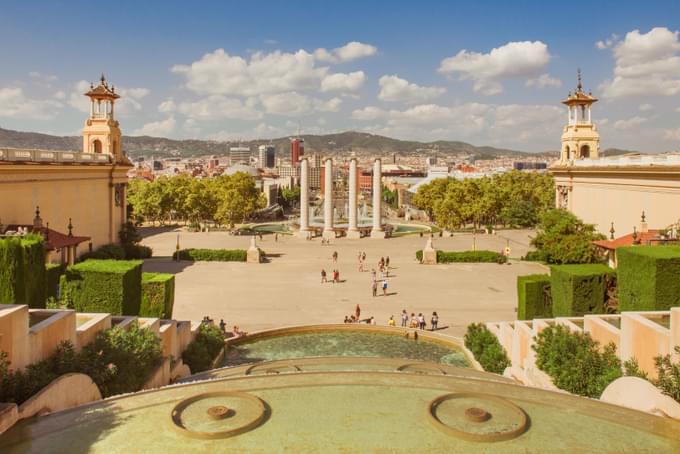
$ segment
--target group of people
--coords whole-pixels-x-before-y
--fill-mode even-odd
[[[390,261],[389,256],[385,257],[381,257],[377,265],[380,274],[378,275],[375,269],[371,269],[372,279],[372,293],[373,297],[378,296],[378,288],[381,287],[382,288],[383,296],[388,296],[387,289],[388,289],[389,265]]]
[[[340,270],[334,269],[332,272],[332,280],[330,280],[334,283],[338,283],[340,282],[339,271]],[[321,271],[321,283],[327,283],[328,281],[327,273],[324,268]]]
[[[362,320],[361,317],[361,309],[358,303],[355,308],[355,313],[349,316],[345,316],[343,323],[364,323],[372,325],[376,325],[375,318],[372,316]]]
[[[237,325],[234,325],[229,337],[238,337],[247,335],[246,331],[241,331]],[[220,321],[218,325],[220,330],[225,337],[227,337],[226,327],[226,323],[224,319],[220,319]],[[214,320],[210,316],[206,315],[203,318],[201,323],[207,325],[214,325]]]
[[[401,327],[405,327],[425,330],[427,326],[426,317],[420,312],[416,317],[415,313],[410,313],[410,318],[406,309],[403,309],[401,315]],[[432,314],[430,321],[430,331],[434,331],[438,329],[439,316],[435,310]],[[396,326],[396,321],[392,315],[388,321],[388,326]]]

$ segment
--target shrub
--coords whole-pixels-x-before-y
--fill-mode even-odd
[[[599,314],[604,313],[604,304],[606,296],[608,281],[615,278],[615,271],[604,265],[594,264],[585,264],[581,265],[561,265],[551,266],[551,280],[552,316],[556,317],[567,316],[581,316],[585,314]]]
[[[619,276],[619,287],[618,294],[620,311],[668,310],[672,306],[680,306],[680,247],[670,246],[635,246],[617,248],[617,272]]]
[[[175,276],[171,274],[161,273],[142,273],[142,297],[139,315],[144,317],[171,318],[174,302]]]
[[[123,247],[125,254],[125,259],[129,260],[144,259],[150,258],[152,255],[152,249],[147,246],[136,244],[124,244]]]
[[[48,263],[46,266],[46,287],[47,297],[58,298],[59,290],[59,283],[60,277],[63,272],[63,268],[61,264]]]
[[[671,360],[671,355],[667,355],[663,356],[659,356],[655,358],[655,364],[658,376],[654,383],[657,386],[663,391],[663,393],[671,397],[678,402],[680,402],[680,362],[673,363]],[[680,354],[680,346],[675,346],[674,350],[676,354]]]
[[[518,320],[531,320],[535,318],[548,318],[552,317],[552,301],[550,297],[550,276],[546,274],[534,274],[536,275],[518,276],[517,281],[518,304],[517,313]]]
[[[91,252],[86,253],[80,256],[81,261],[92,259],[101,260],[124,260],[126,256],[125,249],[124,251],[123,247],[117,244],[107,244],[102,246]]]
[[[416,250],[416,259],[420,262],[422,262],[423,258],[423,252],[422,250],[418,250],[417,252]]]
[[[106,312],[115,315],[138,315],[141,302],[141,285],[142,261],[91,260],[87,260],[67,268],[65,273],[61,278],[62,299],[66,302],[67,306],[81,312]]]
[[[548,258],[546,254],[542,251],[528,251],[524,257],[521,259],[526,261],[543,262],[547,262]]]
[[[33,308],[44,308],[47,295],[46,290],[45,257],[44,241],[42,235],[31,234],[20,237],[0,239],[0,304],[26,304]]]
[[[124,393],[134,392],[140,390],[162,362],[162,352],[160,340],[152,331],[139,327],[135,322],[127,329],[116,327],[98,333],[94,341],[84,347],[80,355],[80,361],[82,372],[90,376],[100,389],[103,397]]]
[[[536,236],[531,240],[531,244],[539,251],[548,263],[563,264],[596,263],[602,261],[596,246],[592,242],[596,240],[601,240],[607,237],[597,232],[594,226],[590,224],[586,224],[572,213],[564,209],[551,209],[542,213]]]
[[[503,263],[507,262],[507,258],[505,255],[491,251],[482,250],[478,251],[469,251],[455,252],[437,251],[437,263],[453,263],[457,262],[478,263]]]
[[[173,259],[177,260],[178,254],[180,260],[199,261],[238,261],[245,262],[247,258],[247,251],[239,249],[234,250],[218,249],[192,249],[183,249],[174,253],[173,254]]]
[[[537,335],[533,348],[536,352],[536,363],[538,367],[549,375],[557,387],[572,393],[593,398],[599,398],[606,386],[622,375],[621,364],[615,352],[617,347],[611,342],[600,351],[598,342],[594,341],[588,333],[571,333],[567,327],[560,325],[555,325],[546,328]]]
[[[465,346],[469,349],[485,371],[501,374],[510,364],[507,354],[494,334],[490,331],[482,323],[474,323],[468,326],[464,339]]]
[[[195,339],[189,344],[187,348],[182,354],[182,359],[184,363],[188,365],[192,373],[198,373],[210,369],[214,360],[224,347],[224,337],[222,331],[214,325],[208,324],[202,324],[199,329]]]

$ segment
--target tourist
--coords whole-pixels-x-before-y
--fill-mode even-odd
[[[438,315],[436,311],[432,313],[431,322],[431,331],[435,331],[437,329],[438,319]]]
[[[338,255],[337,251],[334,251],[332,255],[333,262],[336,263],[337,263]]]
[[[219,325],[219,327],[223,334],[227,333],[226,332],[226,324],[223,319],[221,319]]]
[[[278,235],[276,232],[274,235],[275,242],[278,242]]]
[[[411,313],[410,320],[410,327],[413,328],[417,328],[417,320],[415,314],[416,313]]]
[[[372,276],[372,278],[375,282],[376,278],[376,270],[374,269],[371,270]]]
[[[396,325],[396,321],[394,319],[393,314],[388,321],[388,326],[395,327]]]
[[[357,317],[356,319],[355,315],[351,315],[350,318],[350,323],[353,323],[357,321]]]
[[[403,327],[407,327],[408,325],[408,314],[406,310],[404,308],[401,315],[401,326]]]
[[[372,283],[372,296],[375,297],[377,296],[377,292],[378,284],[376,280],[373,280]]]
[[[364,252],[362,252],[362,261],[365,261],[366,259],[366,253]]]
[[[325,269],[322,269],[321,272],[321,283],[326,283],[327,281],[327,275]]]
[[[385,260],[385,265],[388,270],[389,270],[389,266],[390,260],[388,255]]]
[[[375,317],[371,316],[368,322],[371,325],[376,325]]]
[[[419,329],[424,330],[426,326],[426,323],[424,315],[421,313],[419,313],[418,318],[418,327]]]
[[[350,323],[352,322],[350,318],[347,316],[345,316],[344,321],[343,323],[348,324],[346,323]]]
[[[356,320],[358,321],[360,318],[361,310],[359,304],[357,304],[355,310]]]
[[[388,283],[387,279],[384,279],[382,282],[382,284],[383,296],[387,296],[387,293]]]
[[[232,335],[234,337],[239,337],[247,335],[247,333],[243,331],[240,331],[238,326],[236,325],[233,326]]]

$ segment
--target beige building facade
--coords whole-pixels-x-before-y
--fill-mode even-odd
[[[24,150],[0,148],[0,225],[21,225],[32,224],[35,211],[38,206],[43,222],[56,231],[66,233],[71,224],[73,235],[90,236],[92,248],[118,241],[118,233],[126,220],[126,188],[128,180],[127,173],[132,166],[129,160],[123,155],[121,145],[121,132],[114,116],[114,102],[119,97],[102,76],[100,84],[85,94],[91,99],[91,111],[83,130],[83,151]],[[82,246],[78,253],[86,252]]]
[[[610,157],[600,157],[599,150],[600,137],[591,115],[592,104],[598,100],[591,95],[583,92],[579,73],[578,85],[574,94],[570,94],[563,103],[568,106],[569,118],[561,139],[562,145],[560,159],[549,168],[555,179],[556,195],[556,207],[568,209],[587,223],[594,224],[600,232],[609,236],[612,228],[620,234],[629,233],[638,226],[644,211],[650,229],[663,229],[678,221],[680,217],[680,154],[639,155],[635,154]]]

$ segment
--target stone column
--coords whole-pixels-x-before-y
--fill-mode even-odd
[[[307,239],[310,230],[309,225],[309,164],[307,158],[303,158],[301,162],[300,196],[300,226],[298,236]]]
[[[357,162],[356,158],[352,158],[350,162],[349,177],[349,223],[347,233],[347,238],[357,239],[360,238],[360,232],[357,227]]]
[[[323,238],[330,239],[335,239],[335,233],[333,229],[333,178],[332,174],[333,170],[332,159],[328,157],[325,162],[324,179],[324,223]]]
[[[371,234],[371,238],[385,238],[385,233],[382,227],[382,213],[381,200],[382,196],[381,177],[381,161],[379,158],[375,160],[373,168],[373,224]]]

